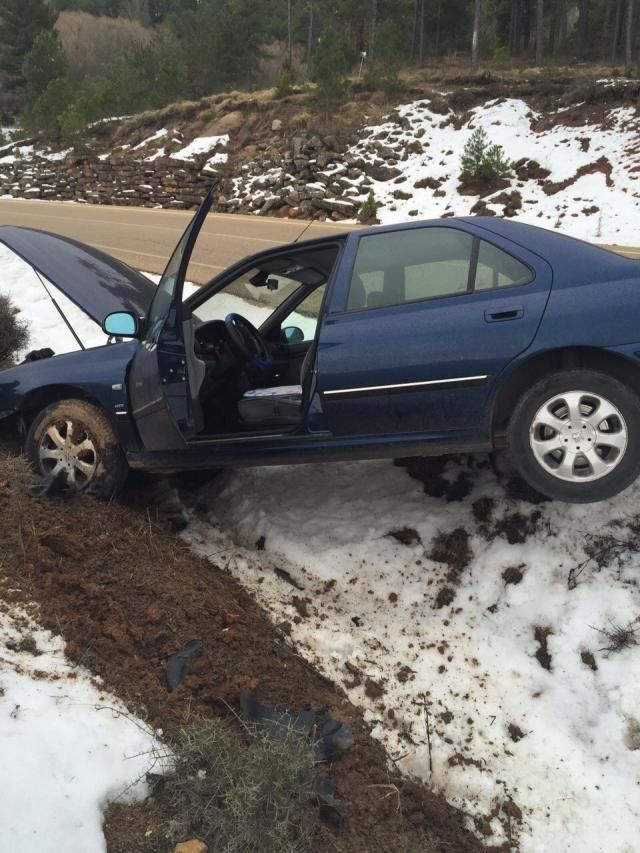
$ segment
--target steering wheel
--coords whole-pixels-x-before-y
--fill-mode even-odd
[[[236,313],[231,313],[226,316],[225,321],[230,347],[237,357],[255,367],[264,369],[272,364],[272,358],[265,342],[260,333],[252,323],[244,317]]]

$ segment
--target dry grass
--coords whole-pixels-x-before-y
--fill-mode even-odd
[[[594,629],[606,640],[606,644],[598,650],[604,652],[607,657],[630,647],[637,646],[640,642],[639,628],[640,626],[640,620],[636,619],[631,621],[625,626],[620,625],[611,621],[608,627]]]
[[[174,843],[194,836],[204,841],[211,850],[227,853],[300,853],[310,849],[316,814],[313,791],[314,769],[313,747],[300,730],[283,729],[282,737],[275,739],[250,728],[239,731],[226,722],[214,719],[196,719],[183,727],[176,742],[171,745],[173,771],[165,784],[171,808],[166,834]]]
[[[0,488],[24,491],[36,481],[36,477],[31,465],[22,454],[5,453],[0,455]]]

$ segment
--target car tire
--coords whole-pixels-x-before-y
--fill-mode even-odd
[[[80,491],[86,491],[99,497],[111,497],[124,485],[128,474],[128,467],[115,430],[103,410],[92,404],[78,399],[67,399],[52,404],[38,413],[31,425],[26,438],[25,449],[27,456],[38,473],[47,478],[62,478],[70,488]]]
[[[509,421],[507,439],[512,463],[529,485],[544,495],[564,502],[583,503],[601,501],[614,496],[629,486],[640,475],[640,398],[631,388],[606,373],[590,369],[578,369],[550,374],[522,394]]]

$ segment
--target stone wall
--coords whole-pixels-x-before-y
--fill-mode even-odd
[[[162,158],[149,162],[121,156],[109,156],[103,159],[96,156],[75,157],[56,161],[35,155],[27,160],[18,158],[12,163],[0,163],[0,194],[19,198],[55,200],[68,200],[107,205],[160,207],[186,209],[197,207],[210,187],[218,180],[215,173],[205,173],[199,164]]]

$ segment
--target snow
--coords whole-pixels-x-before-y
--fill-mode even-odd
[[[59,151],[53,151],[49,149],[44,149],[33,152],[34,156],[54,162],[60,162],[67,158],[74,150],[73,147]]]
[[[399,118],[408,122],[408,130],[403,130],[393,121],[370,129],[366,137],[349,153],[371,158],[378,156],[367,151],[369,138],[387,134],[380,144],[398,151],[398,157],[422,130],[423,153],[409,153],[397,166],[407,180],[399,185],[389,182],[374,181],[371,190],[383,206],[378,215],[384,224],[409,220],[411,211],[424,218],[435,218],[444,214],[467,215],[477,198],[459,195],[459,164],[464,146],[475,128],[484,128],[492,142],[503,146],[506,156],[514,162],[524,158],[534,160],[551,173],[548,180],[557,182],[573,178],[581,167],[588,167],[603,157],[612,165],[611,187],[602,172],[582,176],[557,193],[548,196],[537,181],[512,181],[510,189],[521,191],[523,206],[516,218],[521,221],[550,228],[558,228],[569,235],[588,240],[629,245],[640,244],[640,187],[635,169],[640,163],[640,120],[633,108],[620,108],[609,111],[605,128],[593,125],[570,127],[559,125],[537,132],[531,129],[542,117],[521,100],[492,101],[473,110],[460,131],[430,111],[427,102],[410,103],[398,109]],[[442,181],[437,197],[429,188],[417,189],[413,185],[425,176]],[[392,193],[398,189],[410,191],[410,200],[394,199]],[[600,209],[589,216],[583,212],[594,206]],[[502,205],[492,205],[496,213],[502,213]]]
[[[29,351],[49,347],[57,354],[72,352],[79,349],[78,343],[52,302],[52,296],[69,320],[76,333],[86,348],[103,345],[107,340],[99,325],[50,282],[37,274],[32,267],[0,242],[0,267],[2,271],[0,282],[0,293],[8,295],[21,312],[21,319],[27,319],[30,331],[30,339],[26,350],[18,355],[19,360]]]
[[[161,128],[153,134],[138,144],[134,146],[132,150],[138,150],[147,146],[168,134],[168,130],[165,128]]]
[[[34,147],[31,145],[22,145],[24,146],[19,146],[12,149],[13,153],[0,157],[0,164],[13,164],[20,159],[26,158],[32,156],[34,152]]]
[[[171,154],[172,159],[188,161],[193,161],[194,157],[200,156],[216,149],[223,148],[229,144],[229,136],[226,134],[222,135],[203,137],[198,137],[181,150]],[[227,161],[227,154],[220,152],[216,152],[216,156],[208,160],[208,165],[213,165],[214,162],[222,163]]]
[[[24,612],[14,608],[0,613],[0,740],[3,746],[0,767],[0,821],[3,850],[36,849],[42,853],[58,853],[63,850],[80,850],[92,853],[107,851],[102,831],[103,811],[107,803],[116,799],[131,801],[144,798],[148,793],[143,779],[153,763],[151,753],[156,746],[155,737],[142,722],[130,716],[118,700],[101,689],[91,674],[65,660],[63,640],[38,627]],[[17,650],[24,640],[36,641],[37,655]]]
[[[292,637],[301,652],[347,691],[350,698],[365,711],[373,730],[401,769],[425,780],[468,814],[491,816],[492,841],[503,842],[510,831],[524,853],[634,853],[640,816],[640,647],[609,656],[598,650],[607,644],[597,628],[627,624],[640,616],[639,555],[631,552],[608,561],[600,571],[589,562],[576,589],[568,589],[568,572],[588,557],[584,549],[590,537],[614,533],[621,538],[637,517],[640,483],[608,503],[580,506],[547,503],[537,507],[509,498],[484,457],[449,464],[444,476],[451,482],[462,473],[471,478],[472,493],[460,503],[431,497],[403,469],[388,462],[348,463],[231,471],[197,496],[199,509],[186,535],[195,549],[206,556],[224,553],[228,567],[270,611],[275,621],[292,624]],[[433,606],[440,587],[453,585],[445,577],[450,568],[430,557],[435,536],[465,528],[474,555],[455,585],[455,601],[440,609]],[[510,544],[495,525],[488,531],[475,519],[472,504],[480,497],[493,498],[498,522],[509,513],[541,511],[534,533],[521,544]],[[370,700],[344,665],[348,663],[385,687],[382,700]],[[550,672],[536,658],[535,627],[549,628]],[[502,805],[510,799],[523,811],[522,828],[513,820],[508,831]],[[421,540],[406,546],[385,534],[406,527],[416,530]],[[309,599],[310,618],[301,620],[291,601],[293,593]],[[290,589],[269,567],[286,568],[305,590]],[[430,714],[433,773],[430,769],[423,703]],[[514,565],[523,573],[521,583],[505,583],[503,572]],[[598,669],[594,672],[580,656],[592,650]],[[519,726],[525,737],[514,743],[508,726]],[[264,535],[266,550],[256,555],[254,545]]]

